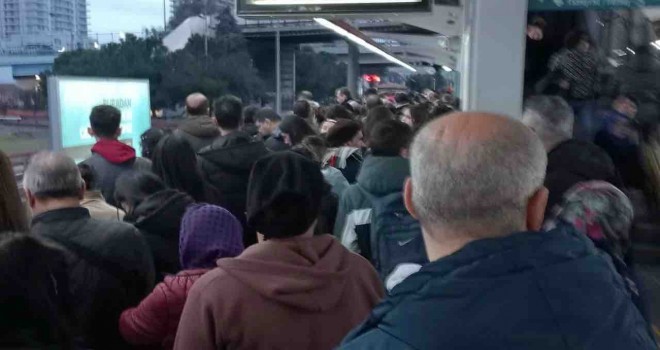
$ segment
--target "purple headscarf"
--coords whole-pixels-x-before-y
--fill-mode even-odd
[[[188,207],[181,223],[179,248],[181,265],[184,270],[188,269],[209,268],[215,267],[217,259],[238,256],[244,250],[241,224],[231,213],[221,207],[207,204],[194,204]]]

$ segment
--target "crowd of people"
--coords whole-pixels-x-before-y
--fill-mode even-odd
[[[142,136],[142,156],[121,141],[121,112],[112,106],[96,106],[90,113],[90,134],[97,139],[90,158],[78,164],[64,153],[38,152],[26,168],[22,185],[26,197],[23,204],[8,158],[0,152],[0,232],[0,331],[0,348],[117,349],[151,347],[169,349],[431,349],[441,348],[554,349],[657,349],[643,290],[632,263],[630,231],[634,217],[633,205],[621,189],[627,188],[616,153],[622,137],[635,137],[616,122],[619,114],[605,118],[598,144],[616,143],[610,148],[574,138],[574,110],[559,96],[538,96],[528,99],[522,121],[490,113],[458,112],[454,103],[432,91],[414,97],[400,92],[390,101],[371,88],[358,100],[344,87],[336,91],[337,105],[321,106],[304,91],[286,116],[266,107],[246,106],[237,97],[226,95],[212,101],[197,92],[186,99],[186,119],[174,130],[151,129]],[[612,109],[623,115],[633,102],[623,96]]]

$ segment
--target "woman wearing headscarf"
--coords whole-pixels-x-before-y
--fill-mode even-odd
[[[189,291],[195,281],[216,265],[216,261],[221,258],[228,258],[237,256],[243,251],[242,232],[242,227],[239,221],[230,213],[221,207],[205,204],[196,204],[189,207],[183,217],[180,234],[180,259],[183,270],[175,275],[166,277],[164,281],[156,286],[153,292],[142,301],[139,306],[127,310],[122,313],[119,323],[120,332],[126,341],[134,345],[159,345],[164,349],[172,349],[181,314]]]
[[[570,225],[590,239],[596,247],[606,253],[612,260],[613,264],[631,295],[633,301],[648,322],[650,318],[643,297],[640,293],[639,282],[632,265],[630,232],[634,216],[633,208],[630,200],[624,193],[613,185],[602,181],[590,181],[577,184],[564,194],[563,201],[561,205],[555,209],[555,213],[546,223],[547,230],[566,224]]]

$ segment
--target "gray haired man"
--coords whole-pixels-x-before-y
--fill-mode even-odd
[[[603,180],[618,186],[619,182],[613,161],[603,149],[591,143],[578,140],[573,138],[574,116],[572,108],[559,96],[541,96],[530,97],[526,102],[522,121],[538,135],[541,140],[548,155],[548,163],[546,171],[545,187],[549,189],[549,197],[546,214],[550,213],[555,206],[559,204],[564,193],[578,183],[593,180]]]
[[[88,210],[79,205],[84,193],[84,184],[77,166],[72,159],[62,153],[42,152],[32,158],[25,172],[23,183],[27,199],[34,215],[32,222],[32,233],[43,237],[67,249],[71,254],[69,270],[70,294],[75,303],[73,307],[75,321],[86,348],[110,349],[125,348],[124,343],[118,331],[118,320],[121,312],[128,307],[136,305],[154,286],[154,265],[149,248],[145,240],[133,226],[119,222],[100,221],[91,218]]]
[[[578,234],[572,227],[562,226],[550,232],[540,232],[548,192],[543,186],[546,158],[543,145],[530,129],[519,122],[502,116],[480,113],[456,113],[432,122],[418,134],[411,149],[411,178],[405,185],[406,208],[420,221],[430,263],[395,287],[386,301],[375,308],[370,318],[345,339],[342,349],[626,349],[657,349],[642,315],[631,301],[621,278],[587,238]]]

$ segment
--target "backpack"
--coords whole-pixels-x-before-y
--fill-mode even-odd
[[[428,263],[428,259],[424,244],[420,223],[410,215],[405,207],[402,192],[397,192],[378,198],[369,194],[373,205],[372,209],[370,229],[370,259],[383,282],[399,264],[406,263],[412,263],[422,265]]]

